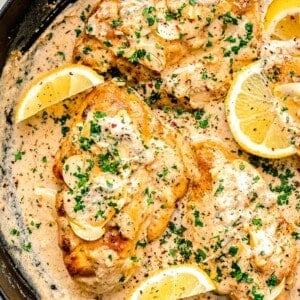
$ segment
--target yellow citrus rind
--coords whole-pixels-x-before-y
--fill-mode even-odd
[[[154,273],[144,281],[137,287],[135,289],[128,299],[132,300],[136,300],[157,299],[164,300],[185,298],[208,292],[215,289],[215,285],[206,273],[201,269],[194,265],[184,264],[186,265],[181,265],[167,268]]]
[[[264,22],[264,29],[267,34],[271,39],[280,40],[284,41],[296,38],[300,38],[300,4],[299,0],[274,0],[268,7],[265,15]]]
[[[230,130],[234,138],[241,148],[250,153],[261,157],[270,158],[280,158],[290,156],[298,151],[291,142],[291,137],[288,132],[287,125],[284,120],[289,118],[287,112],[282,111],[278,100],[273,95],[268,85],[267,80],[262,73],[263,61],[258,61],[242,69],[236,76],[229,91],[225,101],[226,116]]]
[[[31,83],[22,94],[17,104],[15,112],[15,123],[18,123],[34,115],[40,111],[63,100],[73,96],[90,88],[104,82],[103,77],[89,67],[75,64],[68,64],[49,71],[43,74],[32,82]]]

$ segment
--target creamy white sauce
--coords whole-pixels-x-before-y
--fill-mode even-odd
[[[79,0],[76,4],[69,7],[44,34],[28,53],[22,57],[17,54],[11,57],[6,65],[0,82],[1,114],[0,120],[1,138],[4,146],[0,154],[2,165],[3,186],[0,192],[1,230],[7,242],[9,252],[20,267],[26,278],[42,299],[91,299],[95,297],[81,290],[71,278],[64,265],[61,250],[58,245],[58,239],[55,208],[55,191],[60,188],[52,172],[55,154],[59,147],[62,136],[61,131],[63,121],[62,116],[71,115],[75,112],[80,99],[67,100],[54,106],[25,121],[17,125],[10,125],[6,120],[22,91],[33,78],[54,67],[71,61],[72,53],[76,35],[74,29],[84,29],[80,16],[89,5],[93,6],[98,1],[90,0]],[[205,103],[205,111],[210,125],[205,129],[195,126],[195,120],[188,114],[178,115],[157,110],[156,114],[167,126],[180,128],[183,134],[195,141],[209,138],[216,139],[225,144],[227,148],[237,152],[238,148],[233,140],[226,123],[222,103]],[[291,223],[299,224],[299,211],[294,210],[299,201],[299,185],[296,191],[290,197],[289,205],[282,206],[282,212]],[[279,162],[296,173],[294,180],[299,182],[299,173],[300,165],[298,157],[292,157]],[[260,242],[258,247],[266,252],[270,250],[269,239],[264,237],[263,233],[257,235]],[[292,292],[291,299],[299,299],[299,281]],[[272,176],[263,173],[263,177],[270,183],[274,184],[275,180]],[[242,185],[249,179],[240,177],[236,180],[241,181],[241,192],[247,188]],[[112,296],[113,299],[122,298],[122,293]],[[16,83],[21,77],[22,83]],[[295,277],[300,278],[299,271]],[[155,256],[152,264],[156,263]],[[68,126],[68,118],[65,125]],[[53,35],[50,40],[49,34]]]

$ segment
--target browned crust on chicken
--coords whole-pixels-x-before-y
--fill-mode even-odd
[[[96,88],[88,94],[74,119],[69,135],[65,138],[58,153],[53,171],[57,178],[64,180],[64,168],[70,167],[63,164],[70,158],[82,155],[87,155],[96,163],[89,171],[89,180],[98,174],[105,176],[117,176],[103,170],[96,164],[100,154],[106,149],[94,142],[90,150],[83,150],[80,142],[81,128],[78,132],[78,124],[88,124],[87,118],[91,118],[93,113],[102,113],[109,122],[121,112],[126,112],[134,129],[140,136],[146,148],[156,147],[151,160],[145,163],[141,162],[138,170],[132,169],[129,179],[138,182],[137,190],[132,194],[128,189],[125,195],[127,197],[124,205],[107,216],[112,219],[104,224],[104,234],[94,241],[85,240],[78,236],[70,224],[71,220],[77,217],[73,210],[69,208],[71,202],[77,199],[72,197],[77,187],[73,190],[64,182],[62,192],[57,194],[56,207],[58,216],[59,238],[59,244],[63,251],[65,264],[71,276],[88,289],[101,294],[119,287],[123,282],[129,278],[136,268],[137,264],[129,259],[133,256],[138,256],[139,250],[135,248],[138,240],[150,241],[160,237],[165,229],[174,210],[175,202],[185,194],[189,182],[184,175],[185,171],[182,164],[181,151],[176,147],[175,136],[156,119],[147,106],[133,93],[112,83],[108,83]],[[80,209],[79,213],[92,202],[105,200],[100,192],[102,188],[94,188],[93,183],[85,190],[80,191],[80,201],[87,201]],[[133,139],[132,146],[119,136],[113,144],[122,147],[121,151],[136,151]],[[170,163],[177,165],[172,174],[169,170]],[[166,157],[160,146],[170,153],[169,157]],[[123,222],[124,218],[130,220],[131,225]],[[120,174],[124,181],[127,175]],[[111,140],[111,134],[106,138]],[[74,211],[77,205],[74,201]],[[111,123],[113,127],[118,126]],[[92,223],[96,219],[91,219]]]
[[[200,264],[203,269],[209,269],[211,278],[215,280],[217,291],[221,294],[228,295],[233,299],[250,299],[256,293],[266,296],[275,287],[269,285],[268,280],[274,276],[278,285],[282,280],[287,283],[280,291],[278,299],[285,299],[292,285],[298,260],[297,248],[292,233],[296,228],[285,219],[276,204],[276,198],[271,202],[265,198],[264,188],[268,192],[268,187],[266,183],[257,190],[257,199],[245,203],[237,201],[232,207],[224,208],[218,204],[216,186],[215,168],[224,161],[230,164],[239,158],[230,152],[218,142],[208,140],[194,144],[195,157],[198,167],[201,172],[201,181],[191,182],[187,197],[187,209],[183,224],[187,229],[186,237],[199,247],[207,250],[207,258]],[[203,219],[211,222],[202,228],[192,226],[195,206],[203,215]],[[272,240],[273,252],[264,257],[265,253],[258,254],[256,249]],[[237,218],[229,222],[225,218],[233,211],[238,212]],[[252,225],[253,220],[260,220],[263,224],[258,228]],[[250,238],[248,244],[243,246],[242,237]],[[238,249],[236,254],[229,255],[230,249]],[[230,183],[224,180],[223,185],[230,184],[235,185],[234,180]],[[265,234],[263,239],[257,238],[263,231]],[[219,241],[219,246],[214,245],[214,240]],[[227,202],[232,197],[233,202],[233,196],[228,194]],[[268,252],[268,246],[261,248]],[[221,273],[222,279],[217,280]],[[245,195],[244,201],[249,201]],[[226,191],[226,186],[225,188],[220,193]],[[257,205],[262,206],[259,210]],[[220,231],[222,227],[224,231]]]
[[[122,75],[146,97],[150,97],[152,102],[163,103],[168,99],[169,103],[175,98],[182,104],[198,109],[203,101],[222,100],[226,95],[232,80],[233,73],[259,56],[259,42],[261,38],[261,15],[259,1],[240,0],[236,1],[216,1],[212,4],[203,4],[199,3],[192,5],[187,2],[183,6],[181,1],[168,1],[162,6],[162,1],[154,2],[155,6],[150,6],[145,2],[130,4],[133,8],[126,6],[126,1],[105,0],[98,3],[87,20],[87,31],[77,39],[73,57],[76,62],[88,65],[96,69],[100,72],[105,72],[114,67],[118,68]],[[162,81],[160,88],[153,88],[157,79]],[[158,95],[153,99],[153,93]],[[145,87],[140,89],[142,83]]]

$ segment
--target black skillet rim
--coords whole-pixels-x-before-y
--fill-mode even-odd
[[[7,0],[0,10],[0,77],[2,72],[5,62],[11,51],[18,50],[22,53],[26,52],[30,47],[53,20],[67,5],[77,0]],[[27,300],[39,299],[38,292],[31,287],[19,270],[17,265],[10,256],[6,247],[6,243],[0,231],[0,299]],[[2,185],[2,179],[5,175],[5,171],[1,169],[0,184]],[[12,126],[12,122],[8,121],[8,126]]]

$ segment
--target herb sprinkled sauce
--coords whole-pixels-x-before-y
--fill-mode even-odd
[[[75,136],[81,155],[71,156],[63,161],[64,178],[71,191],[65,211],[71,218],[86,222],[92,219],[95,224],[105,223],[110,213],[118,215],[121,209],[120,194],[124,187],[134,190],[129,169],[140,168],[156,156],[166,157],[142,190],[145,208],[152,210],[160,194],[170,188],[183,172],[179,161],[167,159],[174,153],[157,136],[145,143],[125,112],[113,118],[102,111],[94,111],[87,116],[84,124],[79,124],[73,133],[72,121],[84,99],[84,94],[63,101],[16,125],[11,122],[14,107],[20,94],[33,79],[44,72],[71,61],[86,62],[93,58],[94,45],[85,45],[73,52],[77,38],[85,31],[102,41],[103,60],[97,63],[97,70],[103,73],[111,62],[107,54],[111,50],[117,57],[124,58],[139,69],[142,64],[153,71],[151,79],[142,78],[136,88],[147,104],[152,105],[159,102],[161,106],[152,108],[153,115],[168,129],[172,131],[185,156],[186,172],[190,184],[198,193],[188,193],[175,204],[175,209],[162,235],[152,241],[143,237],[134,244],[136,252],[130,258],[131,263],[140,266],[131,279],[122,276],[118,279],[122,291],[104,295],[102,299],[123,299],[126,292],[156,269],[176,264],[194,262],[204,269],[224,292],[230,293],[230,286],[238,284],[241,291],[251,299],[264,299],[264,288],[272,290],[280,284],[281,272],[292,258],[283,255],[291,240],[299,244],[300,236],[300,166],[298,157],[275,160],[260,158],[243,152],[234,141],[226,123],[223,103],[215,101],[196,102],[198,96],[206,97],[206,91],[216,89],[215,99],[224,96],[223,83],[249,49],[254,42],[254,24],[224,7],[218,12],[214,5],[208,5],[204,15],[185,17],[185,4],[194,7],[198,1],[173,1],[168,1],[169,10],[162,15],[160,6],[146,0],[125,8],[121,15],[110,19],[107,30],[117,30],[129,22],[135,30],[130,38],[134,51],[119,37],[100,36],[94,19],[86,20],[99,1],[91,0],[87,1],[79,0],[63,12],[24,56],[14,52],[5,66],[0,83],[2,143],[1,160],[2,187],[0,200],[1,227],[9,252],[42,299],[95,299],[95,295],[81,288],[71,278],[64,264],[58,239],[55,204],[56,195],[62,188],[52,170],[55,163],[55,156],[64,138],[71,134]],[[175,64],[167,69],[163,68],[166,59],[162,38],[171,41],[176,39],[194,49],[201,47],[205,50],[200,57],[186,55],[184,66]],[[282,263],[265,278],[258,277],[257,269],[272,268],[273,252]],[[211,150],[203,144],[204,139],[227,147],[226,151]],[[195,109],[189,110],[183,105],[172,106],[163,102],[166,95],[182,104],[188,103]],[[226,72],[218,72],[209,66],[221,56]],[[109,75],[122,86],[124,80],[117,69],[111,68]],[[156,28],[160,38],[153,41],[148,39],[148,28]],[[296,282],[291,292],[291,299],[299,298],[300,283]],[[91,149],[97,146],[107,149],[91,159]],[[85,201],[92,198],[96,189],[101,194],[102,202]],[[193,144],[197,163],[185,148],[187,144]],[[129,141],[133,146],[130,153],[122,152],[122,145]],[[209,177],[210,185],[201,187],[203,173]],[[97,167],[105,176],[93,179],[93,171]],[[220,299],[215,294],[209,294],[198,299]],[[106,262],[114,262],[113,254],[107,253]],[[213,52],[216,43],[222,43],[218,53]],[[204,28],[202,37],[195,36],[200,27]],[[125,155],[136,157],[134,161],[124,159]],[[201,159],[204,150],[210,159]],[[158,209],[169,209],[163,202]],[[203,85],[193,90],[199,80]],[[130,239],[130,230],[123,235]],[[295,279],[300,278],[299,267]],[[140,14],[139,5],[144,7]],[[209,172],[201,172],[208,167]],[[219,28],[227,29],[220,33]]]

